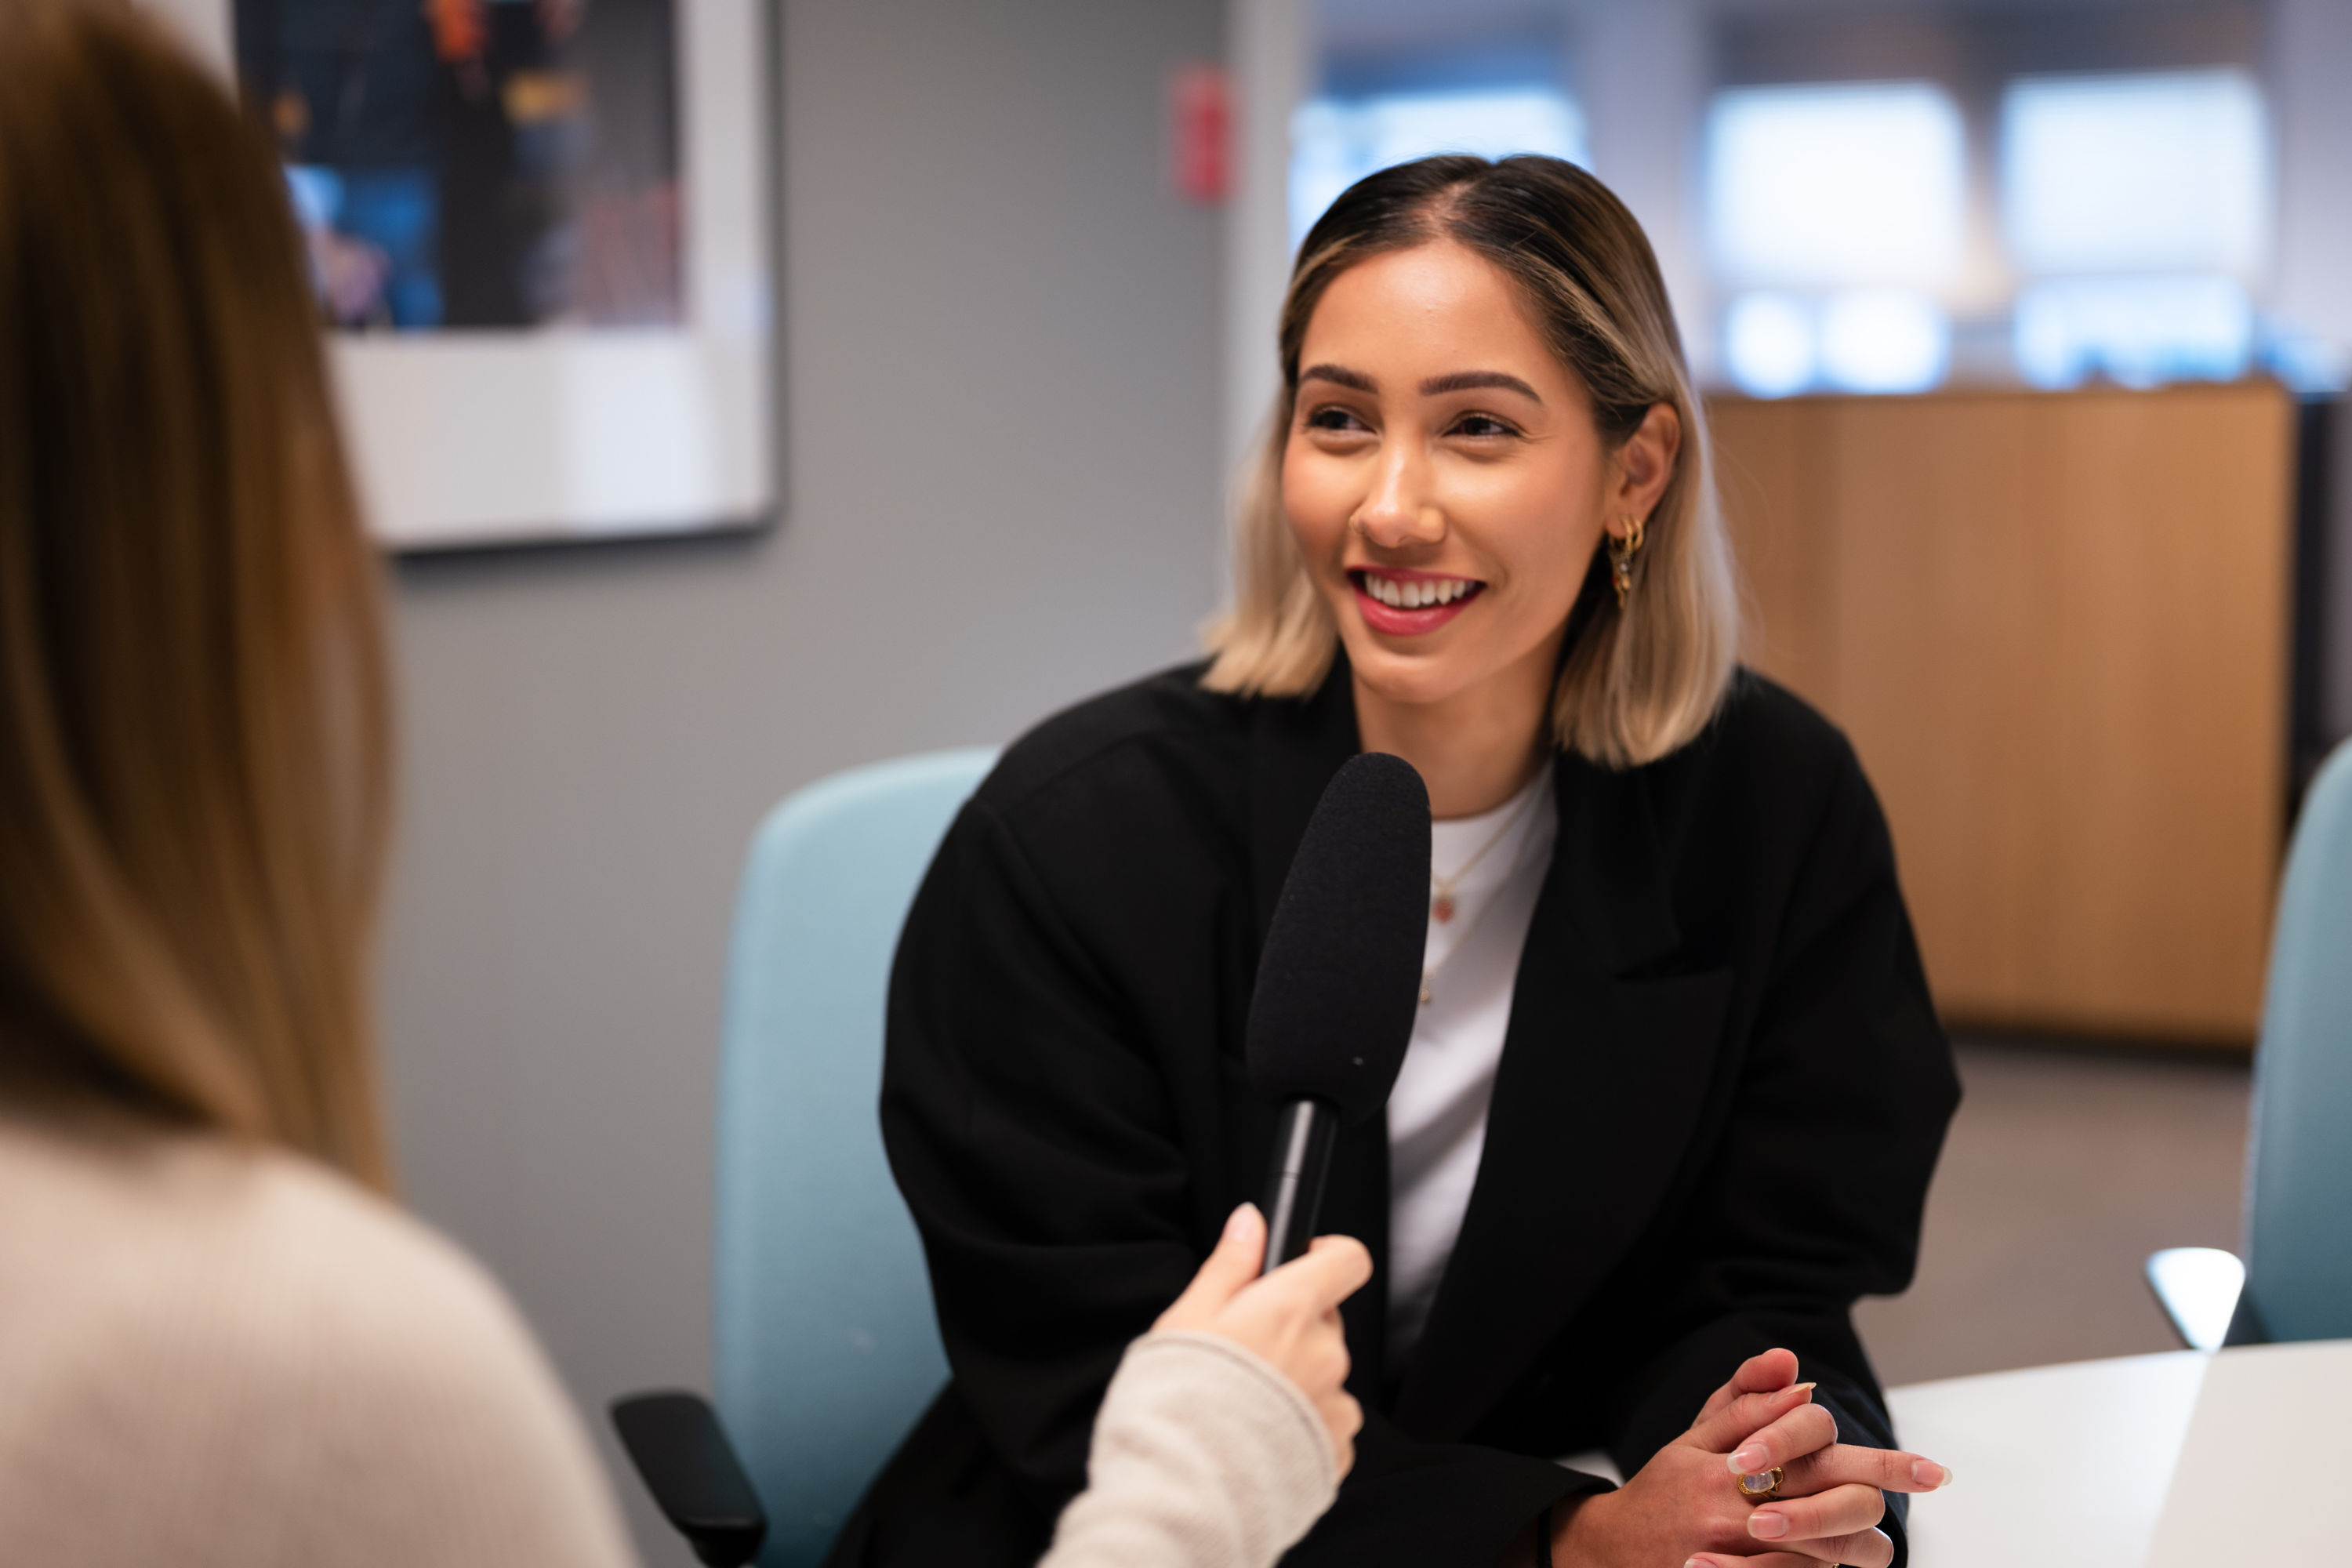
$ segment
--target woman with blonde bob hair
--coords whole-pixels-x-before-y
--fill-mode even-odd
[[[1942,1466],[1898,1450],[1849,1310],[1908,1282],[1926,1188],[1957,1093],[1873,794],[1844,739],[1794,697],[1738,667],[1736,583],[1709,471],[1706,427],[1657,266],[1635,220],[1597,179],[1565,162],[1436,157],[1378,172],[1343,194],[1305,238],[1279,323],[1283,389],[1236,523],[1234,602],[1207,635],[1211,658],[1082,704],[1016,742],[950,831],[909,918],[894,977],[883,1095],[885,1142],[926,1243],[953,1381],[884,1473],[835,1552],[835,1563],[1029,1563],[1056,1505],[1082,1484],[1089,1422],[1122,1343],[1174,1293],[1266,1169],[1275,1120],[1241,1069],[1260,943],[1323,786],[1360,751],[1399,754],[1423,775],[1436,820],[1419,1015],[1385,1117],[1339,1134],[1322,1221],[1370,1245],[1375,1280],[1343,1310],[1362,1432],[1338,1502],[1285,1561],[1309,1568],[1436,1563],[1884,1568],[1905,1558],[1898,1495],[1943,1484]],[[1559,1462],[1598,1448],[1626,1479]]]
[[[1313,692],[1328,672],[1340,636],[1335,616],[1303,560],[1284,507],[1283,480],[1308,321],[1333,280],[1366,258],[1444,237],[1477,255],[1517,285],[1548,346],[1590,394],[1601,442],[1617,447],[1637,433],[1654,407],[1667,409],[1683,436],[1649,516],[1625,515],[1609,530],[1628,574],[1627,591],[1612,599],[1597,592],[1607,561],[1596,557],[1591,614],[1559,669],[1550,704],[1550,731],[1558,744],[1612,768],[1651,763],[1695,738],[1712,717],[1733,674],[1739,624],[1738,595],[1713,480],[1701,405],[1692,389],[1665,291],[1638,226],[1603,186],[1566,163],[1522,156],[1492,167],[1469,157],[1438,157],[1404,166],[1348,194],[1307,240],[1285,300],[1278,330],[1284,381],[1236,520],[1234,605],[1207,636],[1214,658],[1202,682],[1213,690],[1294,698]]]

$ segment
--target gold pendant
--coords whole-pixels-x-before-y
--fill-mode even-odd
[[[1442,893],[1433,900],[1431,910],[1433,918],[1441,924],[1449,922],[1455,913],[1456,906],[1450,893]]]

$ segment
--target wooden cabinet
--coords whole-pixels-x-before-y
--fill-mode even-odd
[[[1916,397],[1717,401],[1711,406],[1718,482],[1749,594],[1749,660],[1823,708],[1851,736],[1885,805],[1928,973],[1949,1022],[2250,1044],[2257,1026],[2285,809],[2294,405],[2276,386],[2245,384],[2146,392],[1959,393]]]

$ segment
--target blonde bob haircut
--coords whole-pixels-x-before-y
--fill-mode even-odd
[[[1322,293],[1348,268],[1373,256],[1446,240],[1480,254],[1517,285],[1555,355],[1587,388],[1604,447],[1621,447],[1656,404],[1672,405],[1683,431],[1674,471],[1646,525],[1629,602],[1621,611],[1612,590],[1604,540],[1576,603],[1550,710],[1556,744],[1609,768],[1637,767],[1691,742],[1711,721],[1735,670],[1739,617],[1733,567],[1712,479],[1706,430],[1658,267],[1636,219],[1595,177],[1566,161],[1527,154],[1496,161],[1453,154],[1397,165],[1362,179],[1337,200],[1303,242],[1281,312],[1279,340],[1284,383],[1236,512],[1233,606],[1208,627],[1206,688],[1248,695],[1306,696],[1322,684],[1339,645],[1336,625],[1297,549],[1282,506],[1281,481],[1306,329]]]
[[[370,955],[390,808],[388,719],[377,579],[333,418],[316,310],[283,184],[263,139],[214,79],[126,5],[100,0],[7,0],[0,7],[0,1075],[14,1098],[127,1110],[134,1118],[293,1148],[379,1187],[389,1182],[373,1066]]]

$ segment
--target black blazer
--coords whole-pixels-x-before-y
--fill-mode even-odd
[[[1902,1290],[1912,1274],[1925,1190],[1958,1089],[1914,945],[1879,808],[1843,736],[1782,689],[1744,672],[1706,734],[1656,764],[1614,773],[1564,754],[1556,769],[1559,836],[1523,955],[1475,1193],[1415,1357],[1400,1377],[1383,1360],[1384,1282],[1378,1275],[1343,1310],[1366,1428],[1339,1501],[1288,1563],[1484,1567],[1547,1502],[1604,1487],[1550,1458],[1603,1446],[1628,1474],[1681,1431],[1744,1356],[1790,1345],[1850,1441],[1891,1443],[1882,1396],[1849,1320],[1858,1295]],[[1047,721],[1010,750],[950,828],[910,913],[892,979],[881,1118],[893,1168],[923,1236],[953,1381],[885,1470],[835,1548],[836,1564],[1026,1563],[1045,1548],[1056,1509],[1081,1488],[1094,1409],[1122,1351],[1183,1288],[1235,1203],[1260,1194],[1273,1115],[1248,1089],[1241,1053],[1257,952],[1291,858],[1325,783],[1359,745],[1345,661],[1311,700],[1247,700],[1203,692],[1189,668],[1101,697]],[[1377,1120],[1341,1137],[1321,1229],[1356,1235],[1385,1263],[1389,1196],[1385,1127]]]

